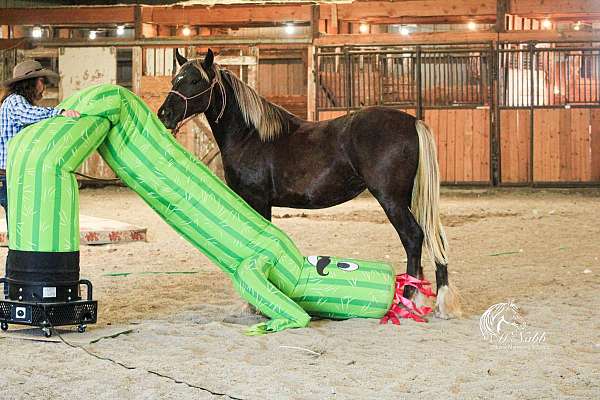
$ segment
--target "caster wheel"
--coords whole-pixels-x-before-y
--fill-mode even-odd
[[[84,333],[86,330],[87,326],[83,324],[82,324],[78,326],[77,331],[80,333]]]
[[[7,331],[8,329],[8,323],[4,322],[0,323],[0,329],[3,331]]]
[[[44,331],[44,335],[46,338],[50,338],[52,335],[52,333],[50,329],[48,328],[42,328],[43,333]]]

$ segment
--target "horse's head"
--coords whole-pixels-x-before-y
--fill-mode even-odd
[[[215,91],[215,86],[220,85],[217,79],[215,67],[213,68],[214,57],[213,52],[209,49],[203,61],[197,60],[189,61],[176,50],[176,57],[178,64],[182,67],[176,76],[172,79],[172,88],[165,100],[158,111],[158,117],[168,129],[177,129],[182,122],[189,118],[198,114],[206,112],[209,108]]]

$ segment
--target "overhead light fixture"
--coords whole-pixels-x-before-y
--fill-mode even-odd
[[[553,90],[554,94],[556,94],[557,95],[561,93],[560,88],[557,86],[555,86],[554,88],[554,92]]]
[[[89,34],[89,39],[91,40],[95,40],[97,36],[97,35],[96,31],[90,31]]]
[[[117,35],[122,36],[125,32],[125,26],[123,25],[118,25],[116,31]]]
[[[473,31],[477,29],[477,24],[473,21],[469,21],[467,25],[469,30],[472,30]]]
[[[545,29],[551,29],[552,27],[552,21],[551,23],[550,19],[547,18],[542,21],[542,28]]]
[[[408,36],[410,33],[410,29],[409,31],[408,27],[402,26],[399,31],[400,34],[404,36]]]
[[[285,26],[284,31],[285,29],[285,33],[290,35],[295,33],[295,27],[293,23],[287,23]]]
[[[361,23],[359,26],[359,32],[364,34],[369,32],[369,25],[366,23]]]
[[[581,28],[581,22],[579,21],[574,25],[573,29],[576,31],[579,31]]]
[[[191,29],[187,26],[185,26],[182,30],[182,34],[185,36],[190,36],[191,34]]]
[[[32,32],[31,33],[32,37],[38,39],[42,37],[42,32],[43,34],[41,27],[37,26],[36,26],[32,28]]]

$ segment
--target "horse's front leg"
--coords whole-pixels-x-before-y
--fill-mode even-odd
[[[267,201],[259,200],[246,200],[250,206],[262,216],[269,221],[271,221],[272,217],[272,210],[271,203],[270,205]]]

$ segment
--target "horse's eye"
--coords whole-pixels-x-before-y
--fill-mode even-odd
[[[356,270],[360,267],[356,264],[351,262],[338,262],[337,265],[338,268],[344,271],[350,272]]]
[[[191,83],[195,85],[201,82],[199,81],[201,80],[193,80]]]

